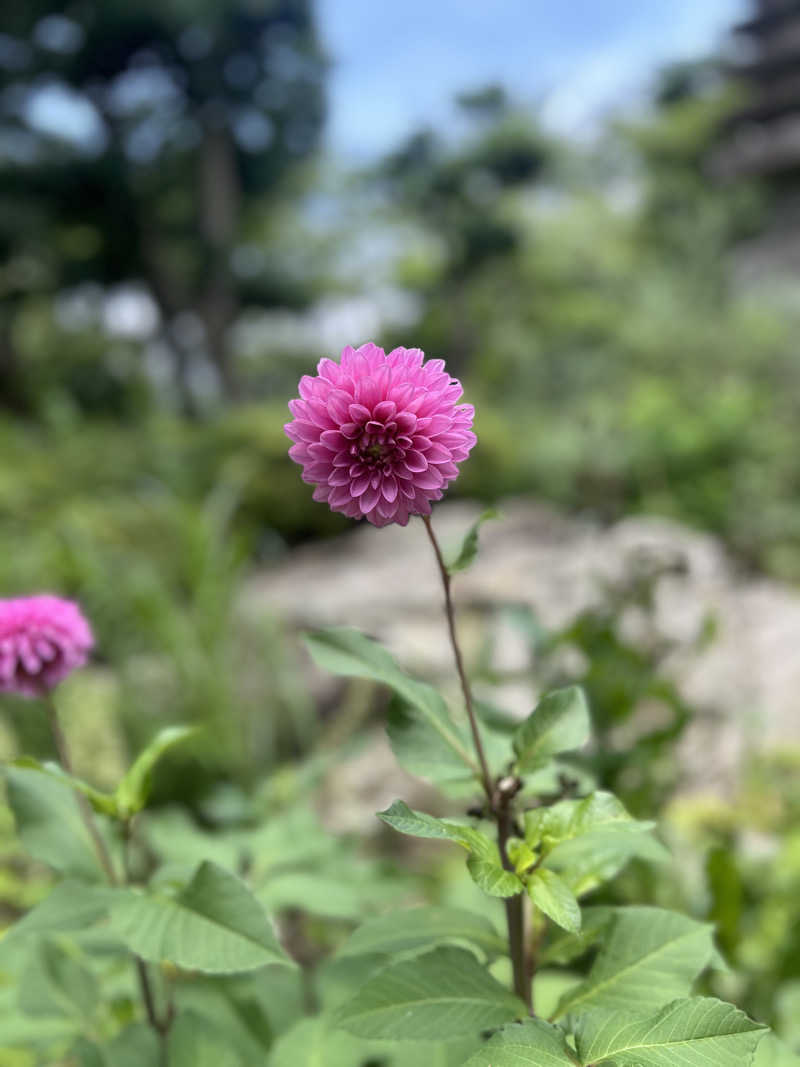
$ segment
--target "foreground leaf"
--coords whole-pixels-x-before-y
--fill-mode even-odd
[[[18,941],[28,936],[79,930],[90,926],[106,914],[116,895],[115,890],[91,886],[68,879],[56,885],[48,895],[8,929],[0,941],[0,953],[5,954],[11,945],[15,951]]]
[[[334,628],[307,635],[306,641],[313,659],[320,666],[337,675],[365,678],[388,686],[434,730],[472,773],[479,774],[479,768],[470,750],[451,721],[444,700],[433,687],[410,678],[402,672],[388,651],[353,628]]]
[[[443,946],[424,955],[392,965],[374,975],[358,993],[339,1008],[335,1017],[336,1024],[361,1037],[400,1040],[444,1041],[469,1035],[525,1015],[524,1004],[491,976],[469,951]]]
[[[648,1013],[679,997],[688,995],[694,980],[709,962],[714,950],[711,926],[664,909],[648,907],[618,908],[587,979],[562,998],[555,1017],[597,1009]]]
[[[636,1019],[627,1011],[610,1014],[590,1013],[582,1018],[576,1034],[577,1051],[583,1064],[598,1064],[612,1062],[618,1067],[637,1067],[645,1062],[650,1067],[743,1067],[750,1062],[757,1044],[766,1031],[766,1027],[754,1022],[733,1006],[712,998],[693,998],[674,1001],[653,1016]]]
[[[537,1018],[505,1027],[491,1038],[484,1048],[474,1054],[463,1067],[574,1067],[574,1061],[568,1054],[563,1031]]]
[[[105,880],[95,854],[93,846],[77,806],[76,798],[70,786],[36,770],[20,767],[8,767],[5,772],[8,785],[8,802],[13,812],[19,835],[31,855],[66,875],[88,882],[101,882]]]
[[[484,522],[498,518],[499,514],[496,508],[491,507],[484,510],[470,527],[463,540],[459,550],[451,562],[446,564],[447,571],[451,575],[467,569],[477,556],[479,531]]]
[[[590,719],[584,691],[579,687],[571,686],[546,694],[528,718],[520,726],[514,736],[513,743],[519,771],[525,773],[541,767],[553,756],[579,748],[590,738]]]
[[[581,912],[577,900],[565,882],[554,872],[546,868],[540,868],[530,875],[527,886],[528,893],[535,905],[556,924],[571,933],[579,933],[581,926]]]
[[[111,910],[111,927],[125,942],[131,951],[151,962],[169,961],[182,968],[210,973],[230,973],[251,970],[270,963],[289,963],[277,941],[268,916],[246,885],[234,875],[206,861],[199,868],[189,885],[176,896],[143,893],[132,890],[125,892]]]
[[[26,756],[14,760],[12,766],[30,769],[46,775],[57,781],[69,786],[86,797],[95,811],[103,815],[115,816],[117,812],[116,806],[113,796],[102,792],[76,776],[68,773],[58,764],[53,762],[42,762],[32,757]]]
[[[487,918],[464,909],[427,906],[392,912],[369,921],[358,928],[338,951],[338,957],[375,953],[399,953],[444,942],[465,941],[479,948],[491,957],[504,953],[507,949],[507,944]]]

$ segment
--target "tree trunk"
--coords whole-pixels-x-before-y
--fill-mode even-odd
[[[198,310],[205,327],[209,353],[215,365],[223,395],[228,399],[236,399],[240,393],[228,339],[228,331],[238,312],[238,297],[230,266],[230,256],[237,233],[241,199],[241,185],[237,167],[236,155],[229,128],[223,115],[210,110],[206,120],[200,152],[199,197],[199,229],[206,247],[207,269]]]

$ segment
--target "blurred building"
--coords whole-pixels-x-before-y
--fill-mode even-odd
[[[721,169],[732,174],[774,174],[800,171],[800,0],[755,0],[754,16],[734,27],[742,46],[743,61],[735,65],[734,72],[747,88],[748,103],[732,117],[729,140],[718,160]]]
[[[738,58],[732,66],[732,73],[743,89],[743,103],[729,119],[724,139],[714,154],[711,163],[713,171],[723,179],[754,177],[764,179],[773,195],[772,224],[764,237],[748,245],[741,262],[746,274],[757,275],[800,271],[800,0],[752,0],[752,16],[734,27]]]

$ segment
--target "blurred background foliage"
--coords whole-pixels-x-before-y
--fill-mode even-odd
[[[671,516],[720,536],[743,566],[794,582],[800,578],[800,457],[795,442],[800,383],[798,289],[742,276],[737,251],[772,220],[771,189],[754,181],[720,182],[709,173],[708,158],[738,97],[715,61],[680,64],[663,71],[636,118],[611,119],[592,143],[557,138],[500,86],[466,87],[455,103],[460,132],[423,128],[379,161],[345,169],[321,153],[329,64],[311,0],[87,0],[65,5],[35,0],[5,7],[0,20],[0,591],[4,597],[46,588],[80,599],[99,636],[98,662],[66,695],[87,772],[103,783],[166,721],[201,721],[212,740],[158,779],[157,798],[189,805],[207,829],[224,828],[269,772],[291,793],[307,770],[278,770],[286,761],[326,750],[330,730],[306,685],[296,642],[275,621],[256,624],[236,612],[237,594],[255,567],[274,564],[296,543],[341,532],[348,524],[314,503],[287,457],[282,425],[298,376],[345,343],[413,344],[446,361],[476,405],[479,446],[451,492],[484,500],[529,493],[605,523],[639,511]],[[723,947],[739,973],[725,993],[797,1041],[800,1006],[800,795],[794,757],[752,766],[737,798],[710,811],[671,805],[675,744],[691,712],[658,676],[658,654],[624,646],[614,624],[625,603],[611,596],[606,613],[578,618],[566,634],[541,636],[530,619],[534,672],[551,681],[546,657],[565,641],[587,654],[586,684],[601,739],[626,721],[643,695],[654,695],[671,710],[668,724],[624,753],[602,744],[590,769],[642,815],[664,810],[683,862],[657,884],[635,868],[614,892],[684,905],[719,922]],[[4,920],[20,913],[39,892],[41,874],[22,863],[5,816],[0,821],[0,893]],[[24,703],[6,699],[0,745],[5,754],[46,752],[44,726]],[[363,898],[344,887],[339,922],[359,916]],[[432,898],[448,895],[444,869],[427,873]],[[207,808],[209,795],[233,797],[233,815]],[[363,720],[356,693],[348,721]]]

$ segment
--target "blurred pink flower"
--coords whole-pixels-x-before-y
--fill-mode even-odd
[[[284,429],[295,443],[289,450],[290,457],[303,466],[302,480],[316,486],[313,498],[352,518],[366,518],[375,525],[406,524],[411,514],[430,515],[431,501],[440,499],[446,486],[459,475],[457,463],[466,458],[477,439],[472,430],[474,407],[456,403],[462,394],[461,383],[446,373],[442,359],[424,361],[422,350],[397,348],[388,353],[370,342],[357,349],[345,347],[339,364],[327,358],[320,361],[317,377],[303,376],[299,384],[300,398],[288,403],[294,419]]]
[[[75,603],[49,595],[39,595],[20,599],[0,599],[0,692],[10,692],[33,697],[41,695],[54,687],[75,669],[84,665],[94,642],[90,626]]]

